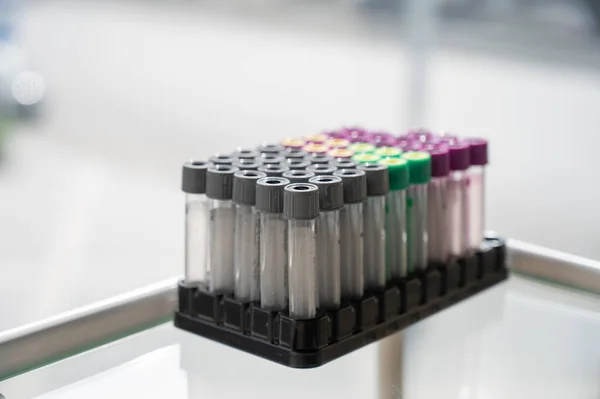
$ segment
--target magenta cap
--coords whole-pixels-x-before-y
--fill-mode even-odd
[[[345,128],[340,131],[346,134],[347,135],[343,138],[350,140],[349,141],[353,143],[358,142],[367,142],[370,136],[370,134],[364,129],[357,127],[355,127],[351,128]]]
[[[431,177],[443,177],[448,175],[450,171],[450,156],[448,146],[443,145],[424,144],[422,150],[429,153],[431,157]]]
[[[396,138],[392,135],[388,133],[383,133],[379,132],[377,133],[372,133],[370,137],[368,142],[377,146],[378,147],[388,146],[391,147],[396,145]]]
[[[346,130],[345,129],[341,129],[343,130],[325,132],[325,133],[329,138],[340,139],[349,139],[349,136]]]
[[[469,168],[470,164],[470,146],[468,142],[464,141],[457,141],[453,143],[448,147],[450,156],[450,170],[455,171],[465,170]]]
[[[407,137],[413,140],[417,140],[421,142],[425,142],[430,139],[436,137],[433,133],[425,129],[416,129],[409,131],[406,135]]]
[[[476,138],[471,138],[466,140],[470,147],[470,165],[484,166],[488,164],[488,141],[484,139]]]

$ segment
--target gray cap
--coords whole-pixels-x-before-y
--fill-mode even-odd
[[[292,170],[303,170],[312,164],[310,162],[302,159],[288,159],[287,166]]]
[[[354,161],[348,160],[335,160],[330,162],[329,161],[329,165],[334,166],[339,169],[355,169],[357,165]]]
[[[260,152],[257,151],[253,149],[247,148],[237,148],[236,152],[232,155],[235,157],[241,159],[253,159],[259,157],[260,157]]]
[[[343,184],[341,178],[336,176],[315,176],[309,180],[309,183],[316,185],[319,190],[319,203],[321,211],[330,211],[337,210],[343,207],[344,203]]]
[[[289,171],[290,169],[286,166],[282,164],[263,164],[262,166],[258,168],[258,170],[267,174],[267,176],[272,176],[281,177],[283,173]]]
[[[254,206],[256,199],[256,182],[261,178],[267,177],[265,173],[252,170],[242,170],[234,174],[233,183],[232,201],[237,204],[244,205]]]
[[[367,197],[367,181],[365,171],[354,169],[341,169],[332,174],[341,178],[343,182],[344,199],[344,203],[357,203],[364,202]]]
[[[334,159],[330,156],[325,154],[312,154],[308,156],[304,159],[314,164],[327,164]]]
[[[303,159],[310,154],[300,149],[288,148],[280,154],[289,159]]]
[[[335,167],[330,165],[324,164],[314,164],[307,167],[306,170],[311,172],[318,176],[319,175],[331,175],[338,169]]]
[[[184,163],[182,174],[182,191],[193,194],[204,194],[206,191],[206,180],[207,170],[214,165],[210,162],[198,161],[191,161]]]
[[[263,164],[277,164],[281,163],[286,162],[286,159],[282,156],[280,156],[276,154],[263,154],[260,158]]]
[[[234,160],[233,166],[237,167],[240,170],[254,170],[256,171],[262,164],[250,159],[239,159],[235,161]]]
[[[206,193],[208,198],[220,200],[232,200],[233,184],[233,177],[235,173],[239,171],[239,169],[230,165],[215,165],[207,170]]]
[[[319,191],[317,185],[306,183],[296,183],[285,186],[284,193],[283,216],[288,219],[305,220],[315,219],[319,214]]]
[[[256,199],[255,206],[257,211],[268,213],[283,213],[283,207],[284,187],[290,184],[290,180],[279,177],[266,177],[258,180],[256,186]]]
[[[315,174],[309,171],[305,170],[290,170],[282,174],[282,178],[283,177],[287,179],[292,183],[304,183],[308,182],[309,179],[315,176]]]
[[[367,196],[381,196],[387,194],[389,191],[389,175],[387,166],[373,163],[366,163],[358,166],[357,168],[365,172],[367,177]]]
[[[256,149],[261,153],[266,154],[278,154],[284,150],[284,147],[277,143],[273,142],[273,143],[269,142],[265,142]]]
[[[227,165],[231,165],[235,161],[234,160],[233,156],[226,154],[215,154],[208,160],[211,162],[216,165],[218,164]]]

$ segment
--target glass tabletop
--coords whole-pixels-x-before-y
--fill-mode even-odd
[[[600,299],[514,276],[507,282],[463,302],[382,341],[371,345],[317,369],[301,370],[287,368],[176,329],[168,323],[0,383],[0,392],[7,398],[155,398],[208,398],[216,397],[280,398],[283,393],[286,397],[401,398],[499,398],[564,397],[597,398],[600,393],[598,378],[600,351],[597,338],[600,333]]]

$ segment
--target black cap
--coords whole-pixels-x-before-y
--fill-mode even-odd
[[[257,149],[260,153],[265,154],[278,154],[284,150],[284,147],[277,143],[263,142]]]
[[[387,166],[373,163],[366,163],[358,166],[358,169],[365,172],[367,177],[367,196],[381,196],[387,194],[389,191],[389,175]]]
[[[307,167],[311,165],[310,162],[302,159],[288,159],[287,166],[292,170],[303,170],[307,168]]]
[[[239,169],[230,165],[215,165],[207,170],[206,193],[208,198],[220,200],[232,200],[233,184],[233,177],[235,173],[239,171]]]
[[[354,169],[341,169],[332,174],[341,178],[343,182],[344,199],[344,203],[350,204],[351,203],[357,203],[364,202],[367,197],[367,181],[365,171]]]
[[[265,177],[258,180],[256,186],[256,199],[255,206],[257,211],[268,213],[283,213],[283,207],[284,187],[290,184],[290,180],[280,177]]]
[[[208,160],[211,162],[216,165],[220,164],[223,165],[231,165],[235,161],[234,160],[233,156],[226,154],[215,154]]]
[[[330,211],[337,210],[343,207],[344,203],[343,184],[341,178],[336,176],[315,176],[309,180],[309,183],[316,185],[319,190],[319,205],[321,211]]]
[[[303,159],[309,155],[308,153],[300,149],[290,148],[286,149],[280,154],[289,159]]]
[[[318,176],[319,175],[331,175],[338,169],[335,167],[330,165],[324,164],[314,164],[307,167],[306,170],[311,172]]]
[[[256,182],[261,178],[267,177],[265,173],[252,170],[242,170],[234,174],[233,183],[232,201],[237,204],[244,205],[254,206],[256,199]]]
[[[304,159],[314,164],[327,164],[334,159],[330,156],[325,154],[312,154],[308,156]]]
[[[329,165],[335,166],[336,168],[341,169],[355,169],[357,165],[354,161],[348,160],[336,160],[329,162]]]
[[[238,148],[234,154],[232,155],[235,157],[241,159],[251,159],[253,160],[255,158],[260,157],[260,152],[257,151],[253,149],[247,148]]]
[[[305,170],[290,170],[282,174],[282,178],[283,177],[287,179],[292,183],[304,183],[308,182],[309,179],[315,176],[315,174],[309,171]]]
[[[286,159],[282,156],[280,156],[276,154],[262,154],[261,158],[259,159],[261,160],[263,164],[277,164],[281,163],[286,162]]]
[[[288,219],[305,220],[315,219],[319,214],[319,191],[317,185],[306,183],[296,183],[285,186],[284,193],[283,216]]]
[[[206,178],[207,170],[214,165],[210,162],[198,161],[191,161],[184,163],[182,174],[182,191],[192,194],[204,194],[206,191]]]
[[[241,170],[254,170],[256,171],[262,164],[255,161],[256,160],[250,159],[239,159],[235,161],[234,160],[233,166],[234,166]]]
[[[286,166],[282,164],[264,164],[258,168],[258,171],[264,172],[267,176],[274,177],[281,177],[283,173],[289,171],[290,169]]]

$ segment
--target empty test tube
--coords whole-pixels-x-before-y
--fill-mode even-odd
[[[468,141],[470,148],[470,167],[468,171],[469,179],[469,191],[470,195],[469,202],[469,207],[470,211],[469,220],[470,225],[469,230],[469,234],[470,246],[472,250],[479,250],[483,241],[485,225],[485,169],[488,162],[488,144],[486,140],[480,139],[469,139]]]
[[[407,152],[402,155],[403,159],[407,160],[409,168],[409,179],[410,185],[407,191],[407,212],[408,234],[408,273],[424,270],[427,266],[428,260],[427,209],[428,211],[427,191],[427,187],[431,177],[431,158],[429,154],[424,152]]]
[[[235,285],[234,294],[236,299],[245,302],[260,300],[260,275],[259,252],[259,215],[255,209],[256,193],[256,182],[261,178],[267,177],[265,173],[251,170],[247,170],[234,173],[232,201],[236,205],[235,222],[234,252]]]
[[[311,154],[304,159],[308,161],[312,164],[326,164],[333,160],[333,158],[325,154]]]
[[[319,190],[319,202],[320,212],[316,222],[316,271],[318,306],[323,309],[330,310],[339,308],[341,299],[340,260],[340,229],[339,212],[343,205],[343,187],[341,178],[334,176],[317,176],[310,179],[309,183],[316,185]]]
[[[388,273],[388,278],[397,279],[404,277],[408,274],[407,224],[406,215],[406,191],[409,185],[408,161],[398,158],[387,158],[379,161],[379,163],[388,166],[390,191],[386,197],[387,212],[386,215],[386,261]]]
[[[340,244],[342,269],[341,274],[341,285],[342,299],[358,299],[362,297],[364,290],[364,272],[363,268],[364,262],[363,227],[363,207],[367,197],[367,186],[366,175],[363,171],[355,169],[344,169],[334,172],[334,176],[340,177],[343,183],[344,201],[344,206],[340,211]]]
[[[319,195],[317,186],[307,183],[295,183],[284,187],[284,200],[283,213],[288,222],[288,277],[289,311],[291,317],[297,319],[307,319],[315,317],[317,308],[316,277],[315,263],[316,259],[315,220],[319,215]]]
[[[238,148],[234,154],[233,153],[233,157],[240,159],[254,160],[256,158],[261,156],[260,152],[256,150],[247,148]]]
[[[260,249],[259,253],[260,263],[260,297],[261,307],[270,310],[278,311],[286,308],[287,288],[287,222],[283,217],[283,205],[284,187],[290,184],[289,180],[279,177],[266,177],[258,180],[256,187],[256,202],[255,206],[260,215]]]
[[[206,196],[206,180],[207,170],[214,165],[208,162],[196,161],[190,161],[183,164],[182,179],[182,189],[186,194],[185,242],[185,274],[184,279],[186,283],[197,285],[202,283],[206,283],[207,255],[208,236],[207,232],[208,228],[208,202]]]
[[[344,169],[355,169],[357,165],[357,163],[349,159],[345,159],[343,160],[338,160],[332,161],[328,164],[332,166],[333,166],[339,169],[339,170]]]
[[[233,292],[235,279],[233,250],[235,223],[235,206],[232,201],[233,185],[233,175],[240,170],[230,165],[215,165],[207,170],[206,195],[209,199],[209,211],[210,215],[209,224],[208,268],[209,278],[209,288],[211,292],[220,293],[226,293]]]
[[[468,250],[470,245],[469,236],[469,178],[467,171],[470,165],[470,151],[469,144],[463,141],[458,141],[448,147],[450,159],[450,173],[448,181],[448,206],[449,220],[450,254],[459,257],[465,255]]]
[[[258,169],[262,164],[258,162],[253,159],[236,159],[238,160],[234,161],[232,165],[240,170],[250,170],[257,171]]]
[[[281,155],[285,157],[287,160],[294,159],[305,160],[303,159],[309,155],[309,154],[301,149],[295,148],[288,148],[282,152]]]
[[[309,179],[315,176],[315,174],[307,170],[291,170],[282,174],[282,178],[283,177],[287,179],[292,183],[304,183],[308,182]]]
[[[310,162],[303,159],[288,159],[287,166],[292,170],[302,170],[307,169],[305,168],[311,165],[311,163]]]
[[[282,164],[264,164],[258,168],[258,171],[263,172],[269,177],[281,177],[283,173],[289,171],[290,169],[286,166]]]
[[[321,175],[332,175],[337,169],[336,167],[331,165],[325,164],[314,164],[306,168],[306,172],[307,171],[311,172],[318,176]]]
[[[445,264],[448,259],[450,253],[449,249],[448,212],[448,177],[450,170],[450,156],[446,146],[428,146],[425,148],[429,153],[431,157],[431,180],[428,186],[428,257],[430,262],[440,263]]]
[[[262,164],[279,164],[283,162],[286,162],[286,159],[282,156],[280,156],[276,154],[262,154],[260,160]]]
[[[264,142],[256,149],[262,154],[273,154],[277,155],[278,154],[284,150],[283,146],[277,143],[265,142]]]
[[[366,173],[367,185],[367,199],[364,205],[363,216],[364,268],[364,286],[366,290],[378,290],[384,288],[387,280],[386,265],[386,236],[385,232],[386,218],[386,196],[389,191],[389,177],[387,165],[368,163],[357,166],[358,168]]]
[[[232,164],[235,160],[231,155],[223,154],[215,154],[208,160],[212,163],[216,165],[232,165]]]

